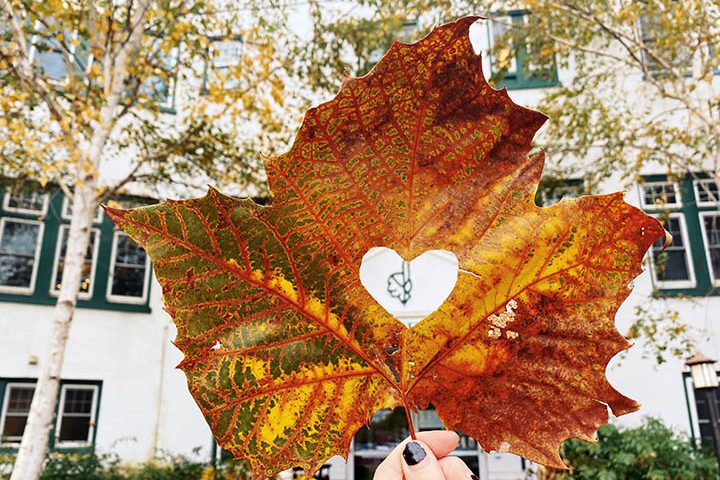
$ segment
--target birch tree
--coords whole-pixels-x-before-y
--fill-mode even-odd
[[[211,180],[247,193],[262,193],[262,172],[256,154],[259,149],[272,154],[276,137],[288,136],[293,124],[278,114],[281,104],[285,113],[292,105],[284,105],[286,81],[290,78],[292,62],[276,49],[277,9],[260,21],[248,22],[246,17],[254,12],[238,3],[226,4],[187,0],[132,0],[128,2],[71,0],[0,0],[2,11],[0,54],[0,109],[0,172],[5,178],[30,180],[58,186],[72,202],[72,214],[58,300],[53,312],[51,342],[44,357],[22,441],[12,473],[12,480],[39,478],[48,448],[66,345],[81,283],[82,266],[97,205],[131,185],[177,184],[186,189]],[[170,97],[169,86],[185,81],[190,87],[178,92],[176,114],[168,116],[165,101]],[[105,164],[122,161],[126,173],[109,183],[101,179]],[[51,66],[38,60],[49,54],[57,61]],[[214,60],[222,54],[230,58],[221,66]]]

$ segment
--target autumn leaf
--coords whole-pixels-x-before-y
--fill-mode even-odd
[[[346,454],[354,434],[380,408],[402,407],[413,410],[433,404],[447,428],[460,430],[474,437],[487,450],[509,451],[549,466],[563,466],[557,450],[563,440],[573,437],[591,439],[596,428],[608,421],[608,407],[616,416],[637,410],[638,404],[614,390],[605,377],[606,363],[629,345],[614,327],[614,313],[630,292],[629,283],[640,273],[643,254],[664,232],[658,221],[624,202],[621,193],[565,200],[548,208],[535,207],[534,198],[544,162],[541,154],[529,155],[532,137],[547,117],[514,104],[505,92],[489,88],[467,34],[475,16],[439,27],[415,45],[395,44],[367,77],[346,79],[335,99],[308,111],[291,151],[265,162],[273,198],[270,207],[228,197],[212,189],[202,198],[129,210],[107,209],[109,216],[148,251],[163,289],[165,307],[178,327],[176,345],[185,355],[180,367],[220,446],[249,462],[256,477],[268,476],[295,465],[313,471],[334,454]],[[446,303],[410,330],[378,305],[359,282],[359,269],[363,254],[376,245],[392,248],[409,261],[429,249],[445,249],[456,254],[461,272]]]

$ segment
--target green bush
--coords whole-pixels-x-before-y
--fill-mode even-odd
[[[577,440],[569,440],[563,445],[562,454],[570,468],[569,472],[564,473],[558,472],[552,478],[572,480],[708,480],[720,478],[716,459],[713,453],[706,449],[696,448],[690,441],[676,434],[659,420],[650,418],[645,420],[643,426],[636,428],[619,428],[614,425],[603,426],[598,431],[598,443],[593,443]]]
[[[41,476],[41,480],[71,480],[75,479],[92,480],[108,480],[116,478],[108,475],[114,468],[116,464],[113,458],[102,456],[98,456],[94,454],[79,454],[71,453],[67,454],[59,453],[53,453],[48,456]]]
[[[125,475],[121,477],[124,480],[200,480],[207,467],[207,464],[192,461],[183,456],[165,455],[158,459],[125,469]]]
[[[48,456],[40,480],[201,480],[208,467],[207,464],[192,461],[183,456],[165,455],[155,460],[137,465],[121,465],[117,455],[99,455],[92,453],[66,453],[54,452]],[[10,455],[0,456],[0,480],[9,479],[11,468],[14,458]]]

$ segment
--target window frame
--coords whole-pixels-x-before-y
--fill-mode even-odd
[[[6,212],[26,215],[43,216],[47,214],[49,203],[49,193],[42,193],[43,199],[43,206],[41,211],[9,206],[10,199],[12,195],[12,191],[8,188],[4,193],[2,205],[2,209]]]
[[[657,280],[657,271],[655,267],[654,253],[651,245],[648,251],[648,257],[650,265],[652,283],[656,287],[662,290],[669,289],[691,289],[697,287],[697,279],[694,268],[693,256],[691,248],[689,235],[684,213],[680,212],[668,212],[667,214],[654,214],[653,216],[660,221],[667,215],[667,219],[674,218],[679,218],[680,231],[683,238],[683,243],[685,259],[688,266],[688,270],[689,280]]]
[[[0,218],[0,244],[1,244],[4,232],[5,226],[8,221],[22,223],[39,225],[38,238],[33,259],[33,271],[31,275],[30,284],[28,287],[20,287],[0,285],[0,293],[4,293],[29,296],[34,294],[38,272],[40,267],[40,255],[42,248],[45,224],[42,220],[38,220],[4,216]]]
[[[158,79],[165,84],[167,94],[165,99],[158,98],[152,95],[148,95],[148,101],[154,103],[158,108],[160,113],[173,114],[177,114],[176,101],[178,81],[178,74],[180,66],[180,47],[173,47],[167,54],[163,54],[160,59],[161,62],[168,62],[168,71],[172,71],[172,75],[168,75],[167,82],[159,76],[152,76],[145,78],[139,87],[139,93],[144,88],[151,87],[146,82],[153,79]],[[157,93],[153,87],[151,93]]]
[[[113,235],[110,262],[108,270],[108,274],[106,294],[107,301],[113,303],[136,304],[142,305],[147,302],[149,288],[150,266],[150,258],[146,251],[145,267],[143,289],[143,293],[142,297],[135,297],[116,295],[112,294],[113,279],[115,271],[118,240],[121,235],[130,237],[122,231],[115,231]]]
[[[653,23],[652,15],[645,10],[637,18],[635,25],[636,34],[640,44],[640,59],[647,73],[653,77],[664,77],[677,73],[676,76],[685,77],[692,77],[692,73],[693,63],[697,54],[696,52],[691,52],[692,54],[686,58],[686,65],[670,63],[670,70],[654,59],[647,51],[656,48],[657,39],[664,33],[659,29],[655,29],[654,35],[650,35],[644,26],[643,19],[646,18]],[[712,55],[711,49],[708,49],[708,53]]]
[[[95,276],[98,261],[99,249],[99,243],[101,239],[101,230],[98,228],[92,228],[90,233],[96,235],[93,251],[90,275],[90,286],[87,292],[78,291],[78,299],[89,300],[92,298],[95,284]],[[66,224],[59,225],[54,257],[49,289],[50,296],[55,297],[59,297],[59,290],[55,290],[55,282],[58,270],[60,253],[64,230],[69,230],[70,226]]]
[[[21,439],[15,440],[5,440],[6,437],[2,437],[2,432],[4,429],[7,416],[7,411],[9,404],[10,395],[9,393],[12,387],[22,387],[27,388],[31,385],[34,391],[36,388],[37,382],[16,382],[7,382],[5,385],[5,390],[3,393],[3,403],[0,409],[0,447],[7,448],[17,448],[21,441]]]
[[[698,213],[704,249],[705,258],[707,263],[707,270],[713,287],[720,287],[720,276],[716,276],[712,266],[710,252],[710,246],[708,234],[704,221],[705,217],[713,216],[718,218],[720,222],[720,211],[702,211]]]
[[[659,210],[663,210],[671,208],[682,208],[683,204],[680,187],[677,181],[646,181],[638,184],[638,189],[640,205],[643,210],[651,210],[655,211]],[[676,200],[675,203],[653,204],[645,204],[645,187],[656,185],[664,185],[669,184],[673,186]]]
[[[717,207],[720,202],[720,198],[716,202],[710,201],[700,201],[700,190],[701,192],[700,184],[705,182],[709,183],[713,183],[717,184],[719,197],[720,197],[720,184],[718,180],[710,178],[706,178],[700,179],[693,180],[693,188],[697,207]]]
[[[236,34],[229,36],[220,36],[218,35],[208,36],[207,58],[204,59],[203,74],[201,88],[201,94],[205,95],[209,94],[209,85],[218,78],[212,78],[214,70],[221,69],[232,68],[240,64],[245,53],[246,44],[244,38],[241,34]],[[239,42],[241,45],[241,52],[240,56],[235,64],[231,64],[215,66],[215,58],[212,54],[212,50],[214,46],[225,41],[234,42]],[[240,85],[222,85],[223,90],[230,91],[237,89]]]
[[[560,85],[557,63],[557,59],[553,57],[553,62],[551,78],[526,74],[526,60],[529,48],[526,41],[521,45],[512,44],[510,63],[516,68],[507,71],[502,77],[497,79],[497,87],[505,87],[509,90],[547,88]],[[511,10],[507,11],[498,11],[491,15],[486,23],[487,43],[487,56],[489,68],[488,80],[493,80],[503,71],[497,68],[494,52],[495,44],[494,23],[500,23],[496,19],[506,18],[509,22],[509,29],[518,28],[517,24],[524,24],[532,13],[528,10]]]
[[[55,425],[55,431],[54,446],[59,449],[68,448],[72,448],[87,447],[92,445],[97,423],[97,416],[99,396],[99,386],[94,384],[65,383],[61,386]],[[93,391],[93,396],[88,433],[88,438],[85,442],[75,441],[61,441],[60,436],[62,421],[64,415],[63,411],[66,394],[68,388],[91,390]]]
[[[28,60],[31,65],[36,66],[35,61],[35,57],[38,51],[37,42],[42,36],[34,33],[29,39]],[[72,56],[70,64],[74,67],[83,67],[78,61],[77,53],[77,46],[72,42],[66,50]],[[60,79],[51,78],[45,71],[45,75],[52,84],[60,86],[66,86],[70,80],[71,73],[66,70],[65,76]],[[87,63],[84,67],[83,73],[87,74],[92,66],[94,61],[92,53],[88,52],[88,56]],[[67,68],[67,60],[65,52],[61,51],[59,53],[63,61],[65,68]],[[73,30],[70,39],[74,41],[78,39],[79,35],[77,31]],[[38,30],[44,26],[40,20],[35,22],[35,29]],[[42,68],[38,63],[38,67]]]
[[[71,214],[69,211],[70,200],[67,196],[63,195],[63,201],[61,209],[61,215],[60,215],[63,220],[71,220]],[[103,212],[102,208],[98,206],[96,213],[92,221],[94,224],[98,224],[102,223],[103,219]]]

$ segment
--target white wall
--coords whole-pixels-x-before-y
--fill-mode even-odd
[[[212,435],[187,389],[183,373],[173,367],[179,362],[179,351],[168,342],[173,338],[170,318],[161,308],[160,287],[155,281],[151,288],[151,301],[152,313],[136,313],[78,308],[71,329],[62,374],[62,379],[103,381],[98,415],[96,445],[98,452],[115,452],[127,461],[144,461],[152,457],[157,430],[157,448],[181,454],[191,454],[193,448],[202,447],[201,458],[208,458]],[[52,307],[0,301],[0,378],[37,378],[45,358],[51,326]],[[40,360],[35,366],[30,363],[32,356]],[[164,376],[164,388],[161,388],[161,376]],[[159,424],[157,420],[159,408],[161,413]],[[164,349],[167,355],[162,362]]]

